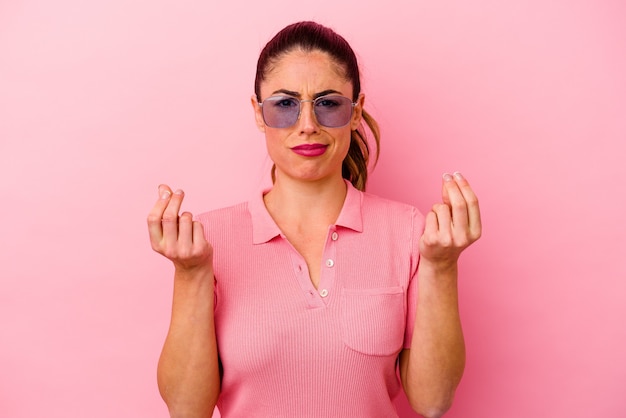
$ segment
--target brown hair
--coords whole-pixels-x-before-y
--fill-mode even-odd
[[[276,34],[265,46],[261,52],[258,60],[254,87],[255,93],[260,101],[260,85],[270,71],[272,66],[285,54],[295,49],[300,49],[306,52],[317,50],[327,53],[338,64],[344,69],[346,79],[352,83],[353,89],[353,102],[358,99],[361,87],[359,70],[356,55],[346,40],[331,29],[314,22],[306,21],[289,25]],[[356,130],[352,131],[350,147],[342,165],[342,177],[350,181],[358,190],[365,190],[368,174],[368,165],[370,154],[370,148],[362,123]],[[380,137],[379,127],[374,118],[363,109],[362,118],[374,137],[376,148],[374,163],[377,161],[379,153]],[[272,169],[272,179],[275,179],[275,165]]]

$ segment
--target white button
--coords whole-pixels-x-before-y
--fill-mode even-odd
[[[333,232],[331,236],[331,238],[334,242],[335,241],[338,239],[338,234],[337,232]]]
[[[334,261],[332,259],[328,259],[326,262],[326,266],[329,267],[333,267],[334,265]]]
[[[328,290],[326,289],[322,289],[320,292],[320,296],[324,298],[325,297],[328,295]]]

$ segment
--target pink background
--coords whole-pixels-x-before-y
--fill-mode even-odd
[[[513,418],[530,417],[626,417],[626,297],[626,167],[626,4],[622,1],[577,0],[378,2],[319,0],[315,2],[248,1],[154,1],[0,0],[0,207],[2,223],[0,265],[0,417],[167,417],[167,412],[156,391],[155,366],[168,323],[172,266],[149,248],[145,219],[162,181],[187,191],[186,209],[196,212],[239,202],[266,180],[269,167],[263,140],[254,125],[249,103],[258,51],[276,31],[294,20],[314,19],[335,28],[349,40],[360,56],[368,107],[380,123],[383,133],[382,157],[371,181],[370,191],[413,204],[425,211],[438,199],[441,172],[459,170],[469,178],[481,199],[485,236],[462,257],[461,306],[468,348],[468,365],[454,405],[447,417]],[[413,416],[400,401],[403,417]]]

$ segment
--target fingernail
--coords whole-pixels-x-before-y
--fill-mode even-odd
[[[161,194],[161,199],[166,200],[170,197],[171,193],[167,190],[164,190]]]
[[[453,180],[453,179],[452,175],[448,173],[444,173],[443,176],[444,181],[448,182]]]
[[[464,178],[462,174],[458,171],[454,173],[454,177],[459,180],[463,180]]]
[[[177,189],[174,193],[177,195],[182,195],[184,194],[183,190],[179,189]]]

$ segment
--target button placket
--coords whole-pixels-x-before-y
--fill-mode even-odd
[[[334,283],[336,275],[335,271],[336,261],[336,247],[339,236],[338,232],[332,227],[330,228],[323,255],[323,266],[321,274],[320,281],[318,288],[318,292],[321,298],[324,299],[328,298],[334,287]]]
[[[290,256],[294,271],[295,276],[303,292],[306,305],[310,308],[316,309],[326,307],[318,292],[313,285],[310,279],[309,270],[303,257],[291,246]]]

